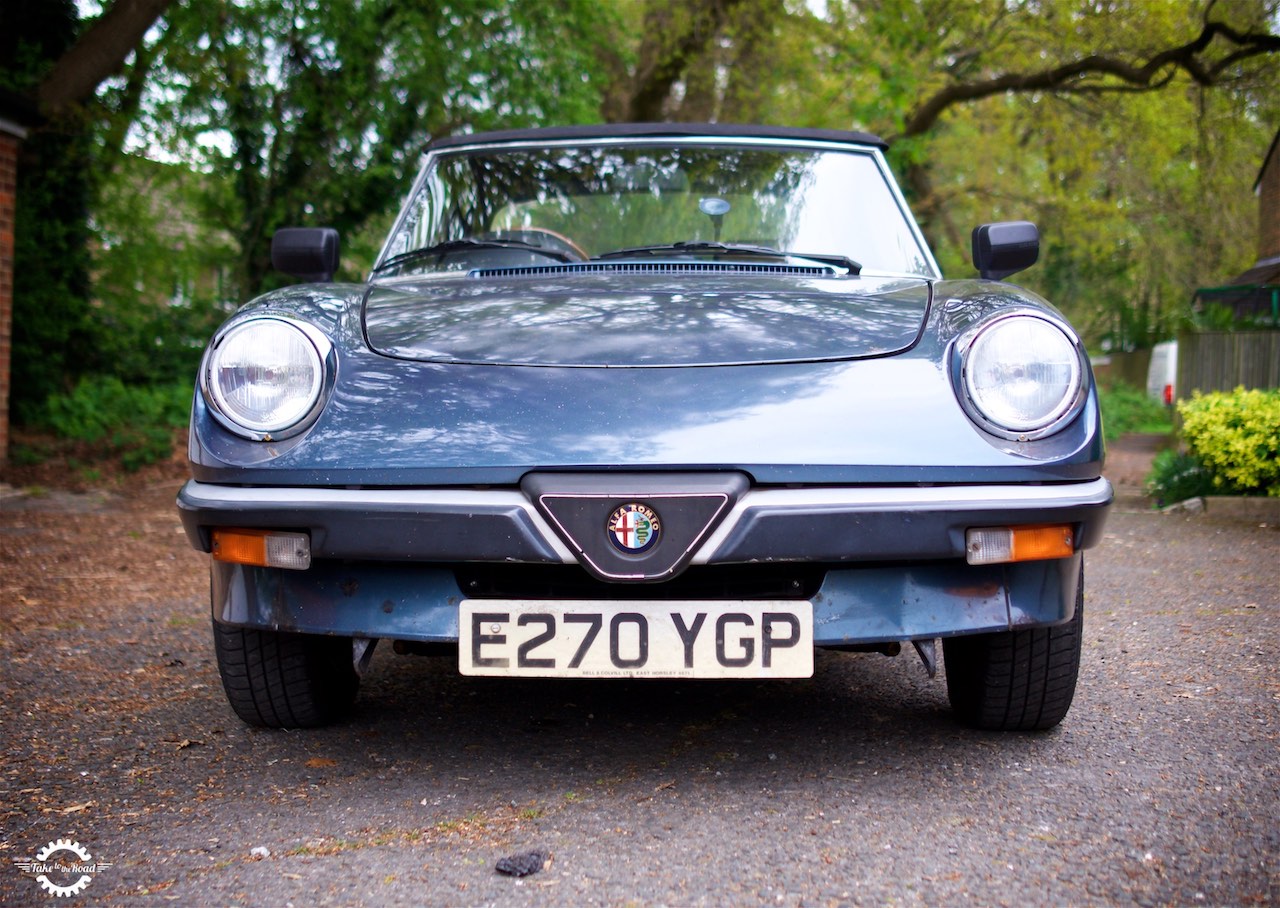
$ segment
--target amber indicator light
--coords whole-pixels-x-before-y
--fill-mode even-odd
[[[219,528],[212,531],[211,555],[217,561],[263,567],[276,567],[298,570],[304,570],[310,566],[310,552],[309,539],[306,534],[250,529],[235,529]]]

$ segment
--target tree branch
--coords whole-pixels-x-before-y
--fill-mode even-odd
[[[140,108],[142,99],[156,56],[154,50],[139,46],[134,63],[128,73],[125,83],[103,133],[103,142],[106,152],[97,165],[104,174],[114,169],[122,152],[126,135]]]
[[[1030,73],[1007,73],[987,80],[952,84],[933,94],[910,115],[900,138],[918,135],[928,131],[945,111],[953,105],[1010,92],[1094,93],[1107,90],[1146,91],[1166,85],[1177,71],[1183,72],[1202,87],[1215,84],[1229,68],[1250,57],[1280,51],[1280,37],[1269,33],[1241,32],[1224,23],[1206,21],[1200,34],[1190,42],[1158,53],[1144,63],[1135,64],[1114,57],[1093,55],[1049,69]],[[1235,45],[1236,49],[1221,60],[1211,63],[1202,56],[1217,36]],[[1119,80],[1121,85],[1098,84],[1097,78]]]
[[[148,30],[170,5],[173,0],[116,0],[56,62],[37,90],[36,99],[42,113],[48,117],[55,117],[66,108],[88,100],[102,81],[118,71],[130,53],[138,47]]]

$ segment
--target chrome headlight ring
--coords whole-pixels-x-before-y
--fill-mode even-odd
[[[266,442],[294,437],[309,428],[319,414],[333,386],[336,374],[336,359],[332,342],[321,330],[311,324],[284,313],[259,312],[234,320],[218,331],[205,354],[199,375],[202,395],[212,415],[224,428],[247,439]]]
[[[1018,309],[1000,313],[979,323],[962,336],[955,347],[959,374],[953,373],[957,396],[970,419],[983,430],[1000,438],[1023,442],[1045,438],[1065,428],[1082,410],[1088,392],[1088,363],[1077,334],[1063,320],[1040,310]]]

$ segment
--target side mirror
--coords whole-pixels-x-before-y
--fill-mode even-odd
[[[306,282],[331,282],[337,269],[339,260],[339,234],[334,228],[281,228],[274,233],[271,246],[271,261],[274,268]]]
[[[977,227],[972,233],[972,254],[974,264],[983,279],[1000,280],[1025,269],[1036,263],[1039,252],[1039,235],[1036,225],[1027,221],[990,223]]]

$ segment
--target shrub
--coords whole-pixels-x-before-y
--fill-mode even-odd
[[[1189,450],[1213,476],[1214,491],[1227,494],[1267,494],[1280,497],[1280,390],[1267,391],[1238,389],[1231,393],[1194,394],[1191,400],[1178,403],[1178,410],[1183,422],[1182,432]]]
[[[191,386],[185,383],[151,386],[128,386],[115,377],[83,378],[69,394],[52,395],[46,400],[45,421],[58,435],[102,449],[104,453],[118,457],[126,470],[135,470],[143,465],[164,460],[172,454],[174,430],[184,425],[188,418],[192,394]]]
[[[1171,450],[1164,450],[1157,454],[1153,462],[1152,470],[1147,479],[1147,491],[1157,507],[1161,507],[1188,499],[1216,493],[1213,476],[1196,456]]]
[[[1172,422],[1168,408],[1150,397],[1142,390],[1123,383],[1116,383],[1108,387],[1099,387],[1099,400],[1103,418],[1104,437],[1110,442],[1123,435],[1137,432],[1165,434],[1172,431]]]

